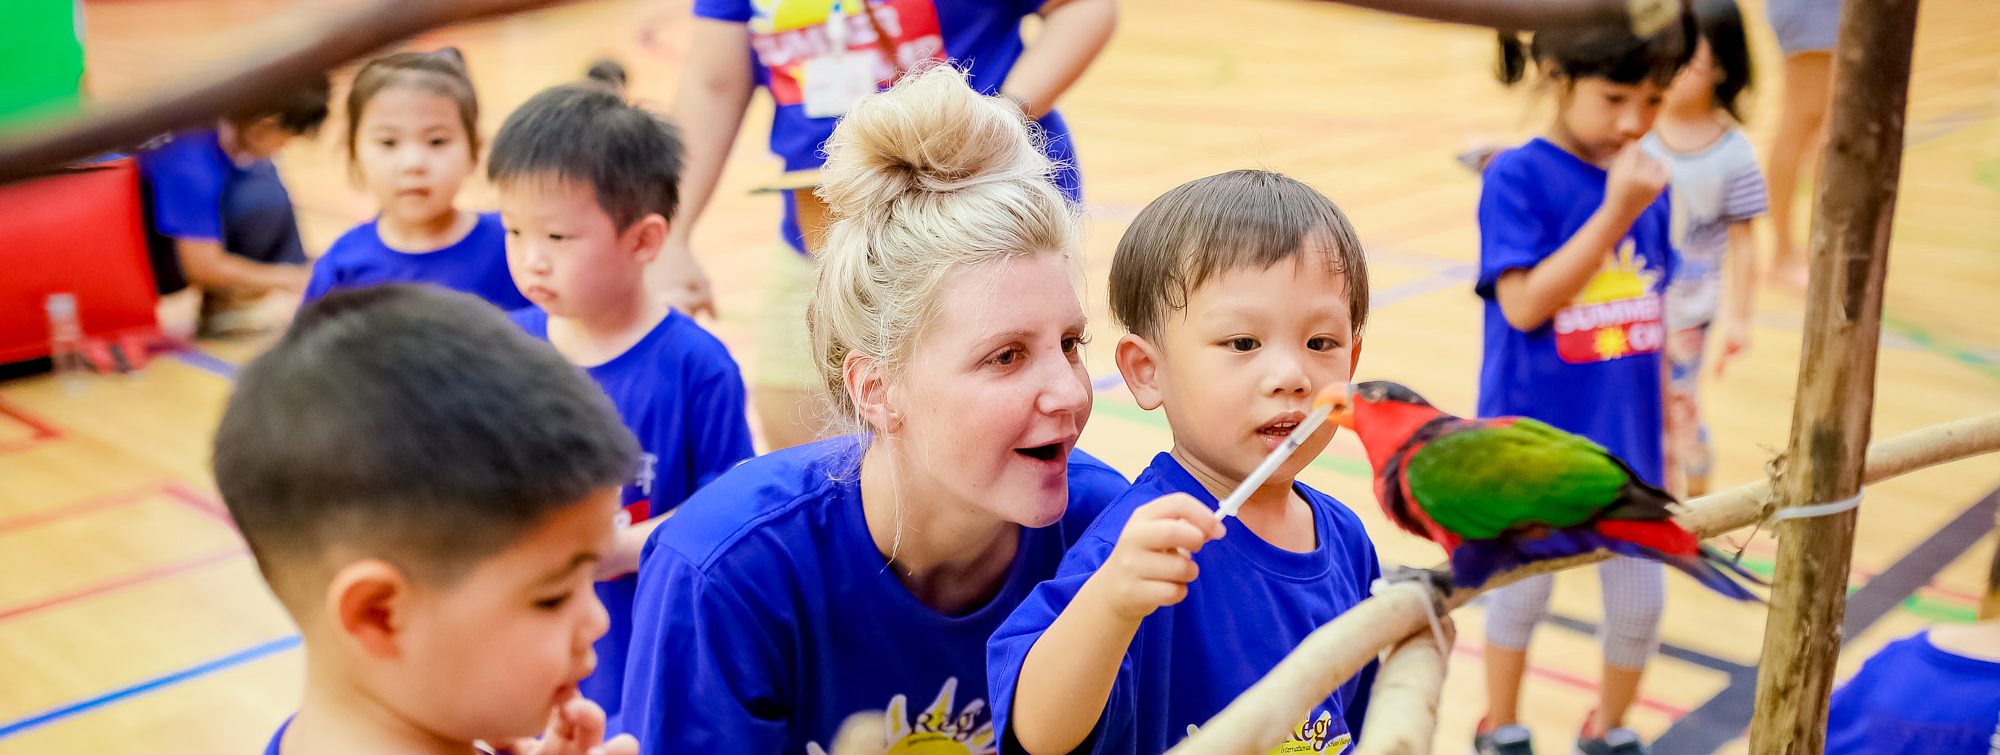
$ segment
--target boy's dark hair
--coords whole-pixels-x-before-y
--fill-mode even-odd
[[[298,87],[267,100],[258,101],[232,111],[225,117],[231,124],[240,128],[263,118],[275,116],[280,127],[288,133],[301,136],[310,136],[316,133],[327,117],[331,90],[329,78],[322,73]]]
[[[494,141],[489,160],[489,178],[495,185],[536,174],[591,184],[601,207],[621,230],[650,212],[671,221],[677,208],[683,149],[677,130],[649,112],[628,104],[601,84],[573,84],[554,87],[535,95],[507,118]]]
[[[1500,31],[1498,77],[1502,83],[1512,85],[1524,79],[1531,64],[1545,62],[1552,64],[1555,74],[1571,81],[1598,77],[1619,84],[1636,84],[1647,81],[1665,87],[1693,55],[1694,16],[1684,11],[1678,24],[1671,24],[1649,37],[1636,37],[1625,23],[1617,22],[1550,28],[1537,31],[1525,44],[1518,32]]]
[[[1187,182],[1154,200],[1135,217],[1116,249],[1110,276],[1110,304],[1115,318],[1128,332],[1157,339],[1168,314],[1185,307],[1191,294],[1213,276],[1244,267],[1264,268],[1300,257],[1302,248],[1323,253],[1331,267],[1342,274],[1354,334],[1361,333],[1369,310],[1369,289],[1365,256],[1354,229],[1337,205],[1311,186],[1279,173],[1261,170],[1237,170]]]
[[[1739,122],[1744,120],[1737,103],[1739,96],[1753,85],[1754,70],[1740,9],[1734,0],[1697,0],[1694,13],[1699,35],[1708,42],[1712,59],[1723,75],[1714,88],[1715,102]]]
[[[528,336],[487,303],[465,294],[411,284],[334,292],[303,309],[277,344],[242,370],[215,437],[213,468],[222,497],[275,592],[302,595],[330,550],[337,548],[388,561],[416,579],[449,584],[479,562],[507,548],[555,512],[628,479],[639,451],[602,391],[549,346]]]
[[[478,106],[475,90],[470,80],[463,55],[455,48],[447,47],[433,52],[399,52],[371,60],[356,73],[346,100],[347,133],[346,144],[350,160],[354,160],[360,122],[368,103],[382,91],[398,86],[411,87],[454,101],[468,140],[468,149],[476,163],[480,142],[478,127]]]

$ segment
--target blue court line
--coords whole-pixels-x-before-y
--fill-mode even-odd
[[[238,666],[298,647],[301,643],[301,637],[293,635],[270,641],[181,670],[50,709],[15,721],[0,724],[0,740],[79,715],[134,697],[179,684],[213,673]]]
[[[173,355],[177,360],[187,365],[233,381],[239,366],[194,347],[176,350]]]

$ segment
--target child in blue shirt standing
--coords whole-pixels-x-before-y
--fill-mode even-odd
[[[1484,342],[1478,408],[1480,416],[1524,415],[1590,438],[1621,458],[1646,482],[1659,487],[1666,479],[1662,296],[1675,272],[1676,256],[1669,239],[1668,168],[1643,153],[1637,142],[1653,125],[1666,87],[1689,57],[1691,22],[1640,39],[1619,25],[1540,31],[1526,47],[1512,35],[1502,36],[1502,81],[1518,82],[1531,64],[1544,71],[1559,99],[1557,113],[1545,135],[1495,157],[1486,169],[1478,213],[1482,249],[1476,291],[1484,301]],[[1577,749],[1586,755],[1645,752],[1634,733],[1623,727],[1623,716],[1635,697],[1643,668],[1657,646],[1665,578],[1658,563],[1622,558],[1599,566],[1606,598],[1605,659],[1599,706],[1578,737]],[[1517,724],[1518,699],[1531,631],[1545,613],[1553,580],[1546,575],[1495,591],[1488,613],[1486,667],[1491,708],[1474,741],[1478,753],[1531,754],[1528,730]]]
[[[611,617],[611,628],[596,645],[598,669],[583,685],[584,694],[617,716],[640,550],[651,530],[696,489],[753,454],[741,376],[721,342],[645,289],[642,271],[656,253],[676,208],[682,146],[669,126],[599,85],[566,85],[541,92],[511,114],[496,137],[489,165],[507,232],[508,265],[520,290],[534,305],[511,314],[516,323],[589,372],[611,398],[627,428],[638,438],[643,454],[622,494],[617,543],[598,566],[598,593]]]
[[[1346,383],[1360,354],[1360,335],[1368,310],[1367,272],[1359,241],[1340,210],[1316,190],[1283,175],[1246,169],[1193,181],[1162,195],[1135,218],[1114,257],[1110,287],[1113,312],[1129,332],[1117,345],[1118,367],[1141,408],[1165,409],[1175,438],[1172,451],[1160,454],[1066,556],[1054,579],[1039,586],[989,641],[988,661],[995,726],[1003,750],[1158,754],[1178,743],[1267,673],[1305,636],[1365,598],[1381,569],[1359,517],[1338,501],[1294,480],[1332,437],[1332,426],[1319,429],[1245,504],[1227,536],[1211,512],[1304,417],[1319,389]],[[1295,748],[1341,753],[1358,735],[1373,677],[1372,664],[1286,733]]]
[[[448,48],[430,53],[402,52],[370,61],[356,74],[347,98],[347,148],[357,175],[379,204],[379,215],[340,236],[316,262],[303,300],[310,302],[333,290],[398,281],[428,283],[474,294],[509,312],[529,305],[507,273],[504,230],[498,214],[458,210],[454,201],[462,184],[479,162],[478,100],[458,51]]]

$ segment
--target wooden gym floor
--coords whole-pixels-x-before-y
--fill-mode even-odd
[[[1089,196],[1086,247],[1096,340],[1090,364],[1101,385],[1084,447],[1132,474],[1169,441],[1162,418],[1138,410],[1116,381],[1102,282],[1115,241],[1140,206],[1181,181],[1246,165],[1282,170],[1317,184],[1347,211],[1370,247],[1375,302],[1360,378],[1397,378],[1461,413],[1474,404],[1479,308],[1469,283],[1477,252],[1473,213],[1479,185],[1451,156],[1472,140],[1521,138],[1540,122],[1525,96],[1493,84],[1491,34],[1295,0],[1126,2],[1119,35],[1062,107],[1076,131]],[[206,343],[130,378],[92,378],[77,396],[40,377],[0,384],[0,615],[0,754],[110,752],[136,745],[160,753],[256,752],[298,699],[302,666],[293,627],[269,596],[217,503],[206,467],[209,439],[236,366],[259,351],[259,343]],[[1930,0],[1922,12],[1876,398],[1877,437],[2000,408],[2000,146],[2000,7],[1977,0]],[[1844,674],[1885,641],[1937,622],[1969,622],[1990,552],[2000,466],[1984,459],[1878,486],[1862,508]],[[628,63],[639,99],[671,102],[685,40],[687,0],[603,0],[427,36],[418,46],[459,45],[484,98],[484,133],[533,92],[578,75],[590,58],[611,53]],[[1631,723],[1667,753],[1738,749],[1762,633],[1761,608],[1731,604],[1672,576],[1663,655],[1652,667]],[[85,5],[91,83],[100,97],[146,91],[311,23],[327,4],[260,0],[98,0]],[[1766,289],[1751,353],[1706,392],[1723,486],[1754,480],[1786,438],[1800,339],[1800,300]],[[746,192],[777,169],[762,147],[769,106],[759,98],[697,245],[720,291],[718,332],[746,365],[756,365],[753,314],[777,212],[773,200]],[[1564,576],[1553,607],[1557,621],[1539,632],[1524,712],[1545,752],[1563,751],[1595,698],[1597,580],[1575,572]],[[326,133],[280,157],[312,252],[370,213],[370,202],[346,181],[337,112]],[[1432,564],[1437,550],[1392,529],[1375,508],[1355,442],[1344,436],[1304,476],[1360,511],[1388,563]],[[1461,636],[1439,733],[1440,752],[1462,751],[1482,707],[1478,607],[1458,615]],[[1762,80],[1748,128],[1761,148],[1775,127],[1779,69],[1771,36],[1758,23],[1754,32]],[[1764,534],[1749,541],[1746,562],[1767,569],[1774,543]],[[475,180],[461,196],[462,207],[491,208],[492,191]]]

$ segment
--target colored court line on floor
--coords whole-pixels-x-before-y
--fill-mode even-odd
[[[159,492],[162,488],[157,484],[140,488],[112,493],[69,504],[39,510],[0,520],[0,533],[42,525],[110,508],[136,504]]]
[[[11,606],[0,607],[0,623],[70,603],[231,561],[247,555],[247,551],[239,547],[213,553],[124,575]]]
[[[175,351],[172,356],[179,362],[229,380],[233,381],[238,370],[238,365],[228,361],[195,347],[189,347]]]
[[[2000,381],[2000,364],[1977,349],[1957,344],[1938,337],[1913,322],[1885,313],[1881,319],[1883,333],[1897,336],[1906,341],[1914,348],[1955,362],[1996,381]]]
[[[1562,671],[1530,663],[1527,669],[1528,675],[1548,680],[1571,688],[1594,693],[1599,689],[1597,684],[1587,679]],[[1642,696],[1632,702],[1634,706],[1654,711],[1678,721],[1689,713],[1688,709]],[[1454,655],[1475,660],[1483,659],[1482,647],[1469,643],[1454,645]]]
[[[203,516],[217,521],[233,531],[237,529],[233,519],[222,502],[207,494],[188,487],[178,482],[170,482],[161,486],[160,492],[172,500],[185,506]]]
[[[0,740],[92,711],[128,699],[232,668],[299,647],[302,639],[295,635],[272,640],[203,663],[40,712],[12,721],[0,724]]]
[[[1856,638],[1985,537],[2000,509],[2000,488],[1995,488],[1906,554],[1873,580],[1851,593],[1840,636]],[[1741,735],[1749,725],[1753,710],[1755,690],[1755,672],[1749,669],[1734,675],[1730,685],[1671,727],[1653,745],[1654,755],[1693,755],[1711,753]]]
[[[0,400],[0,414],[29,429],[28,437],[0,444],[0,454],[13,453],[44,444],[60,440],[64,437],[60,428],[52,423],[36,416],[4,400]]]

